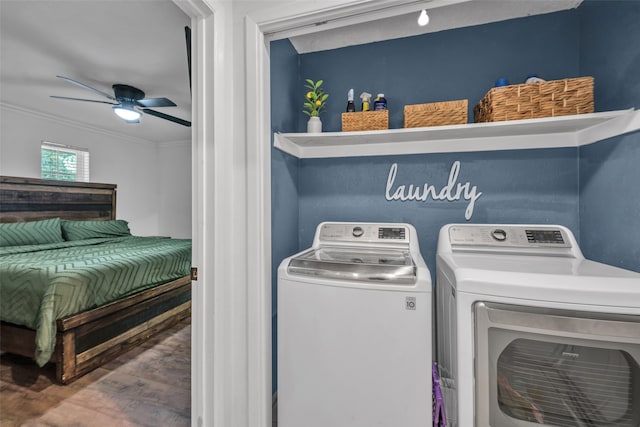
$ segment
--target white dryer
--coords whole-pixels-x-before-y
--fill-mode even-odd
[[[622,426],[637,427],[640,423],[640,274],[584,259],[572,232],[565,227],[550,225],[491,225],[449,224],[441,229],[438,242],[435,299],[437,342],[436,355],[449,425],[463,427],[572,426]]]
[[[278,272],[278,316],[277,323],[278,355],[278,426],[283,427],[424,427],[431,424],[432,386],[432,287],[430,273],[419,251],[418,238],[414,227],[408,224],[364,223],[323,223],[318,226],[312,247],[281,262]]]

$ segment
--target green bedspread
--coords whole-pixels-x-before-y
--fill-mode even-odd
[[[108,303],[128,295],[189,274],[191,265],[191,239],[152,238],[127,236],[128,237],[104,238],[27,246],[0,247],[0,317],[3,321],[26,326],[36,331],[36,362],[42,367],[49,359],[54,351],[57,319]]]

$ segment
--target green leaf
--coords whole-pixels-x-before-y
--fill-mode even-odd
[[[308,84],[314,87],[315,87],[315,83],[311,80],[309,79],[305,79]]]
[[[326,100],[329,96],[329,94],[323,94],[321,98],[321,99],[323,102],[326,101]]]
[[[316,82],[316,88],[318,88],[323,84],[323,80],[318,80],[318,82]]]

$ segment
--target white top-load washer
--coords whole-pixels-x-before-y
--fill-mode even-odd
[[[325,223],[319,225],[311,248],[283,260],[278,271],[277,365],[278,369],[278,426],[283,427],[366,427],[382,426],[423,427],[431,424],[432,377],[432,289],[430,273],[419,251],[418,238],[415,228],[409,224],[369,223]]]
[[[585,259],[571,231],[564,227],[553,225],[493,225],[449,224],[441,229],[438,242],[435,298],[437,347],[436,352],[449,426],[471,427],[532,426],[640,426],[640,274]]]

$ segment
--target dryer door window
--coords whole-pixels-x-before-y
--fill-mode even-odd
[[[598,426],[637,427],[640,423],[640,316],[579,312],[490,303],[477,303],[475,307],[476,327],[475,345],[476,355],[476,380],[475,401],[477,426],[508,427],[540,425],[545,426]]]
[[[555,426],[580,426],[584,425],[613,426],[634,426],[633,415],[634,385],[632,379],[640,374],[638,365],[628,352],[620,350],[524,339],[515,339],[498,356],[496,372],[497,403],[501,412],[514,419]]]

